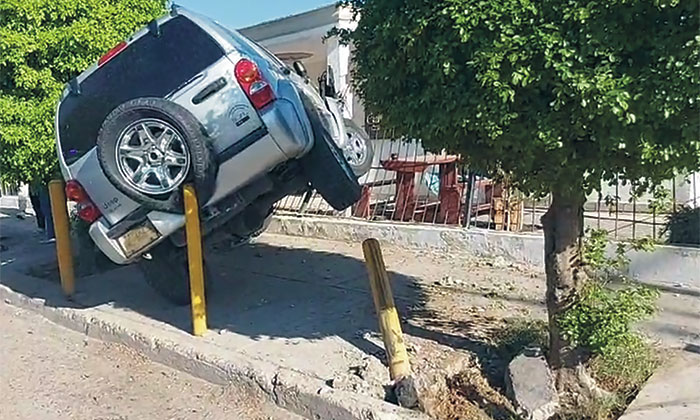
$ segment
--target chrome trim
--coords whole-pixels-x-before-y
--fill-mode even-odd
[[[119,135],[115,147],[115,152],[117,167],[122,178],[133,188],[143,193],[156,195],[169,193],[179,187],[187,175],[190,163],[190,152],[180,132],[170,124],[165,121],[154,118],[138,119],[125,128]]]

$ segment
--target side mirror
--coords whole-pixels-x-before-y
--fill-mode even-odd
[[[300,76],[307,79],[308,75],[307,70],[303,63],[300,61],[294,61],[293,64],[293,68],[296,73]]]

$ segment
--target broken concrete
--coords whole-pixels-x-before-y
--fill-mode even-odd
[[[506,393],[514,402],[524,417],[530,420],[547,420],[555,414],[559,406],[557,393],[555,387],[554,378],[540,349],[531,349],[517,356],[509,364],[505,379],[506,385]]]
[[[368,356],[363,358],[360,363],[349,366],[348,370],[339,374],[326,382],[331,388],[340,390],[349,391],[383,400],[387,399],[388,377],[387,369],[378,359]],[[382,382],[381,378],[387,378]]]

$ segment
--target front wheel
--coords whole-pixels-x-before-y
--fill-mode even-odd
[[[345,129],[348,138],[345,146],[343,150],[346,159],[358,178],[369,172],[374,156],[374,152],[372,144],[369,137],[363,129],[349,119],[344,119]]]
[[[338,211],[346,209],[360,199],[361,189],[353,169],[347,161],[342,152],[335,143],[330,135],[322,125],[316,116],[312,114],[310,118],[315,140],[312,150],[302,160],[302,170],[309,180],[312,187],[318,191],[325,201]]]

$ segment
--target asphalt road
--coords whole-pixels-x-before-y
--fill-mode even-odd
[[[251,420],[264,419],[285,420],[298,418],[248,393],[228,387],[220,387],[152,362],[135,352],[121,345],[98,341],[54,324],[34,313],[0,302],[0,417],[4,419],[31,420],[77,419],[94,420],[171,419],[232,419]]]

